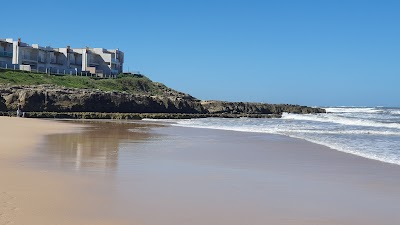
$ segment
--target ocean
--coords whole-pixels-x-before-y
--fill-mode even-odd
[[[333,149],[367,158],[400,165],[400,108],[372,107],[329,107],[325,108],[328,113],[320,114],[292,114],[284,113],[282,118],[276,119],[244,118],[237,119],[215,118],[173,120],[173,125],[178,126],[227,130],[247,132],[257,132],[283,135],[302,139],[329,147]]]

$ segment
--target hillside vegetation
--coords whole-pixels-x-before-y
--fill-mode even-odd
[[[116,79],[105,79],[81,76],[65,75],[51,75],[18,71],[0,69],[0,84],[19,85],[41,85],[46,84],[69,88],[90,89],[95,89],[103,91],[111,91],[124,92],[132,94],[141,94],[155,96],[163,96],[165,97],[170,96],[188,99],[193,99],[192,96],[179,92],[167,87],[161,83],[153,82],[150,79],[143,75],[120,74]]]

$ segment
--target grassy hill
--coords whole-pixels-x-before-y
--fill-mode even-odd
[[[166,96],[171,96],[185,98],[192,98],[191,96],[171,89],[160,83],[154,82],[145,76],[141,75],[121,74],[115,79],[103,79],[90,77],[67,75],[51,75],[21,71],[17,71],[0,69],[0,84],[21,85],[38,85],[47,84],[71,88],[92,89],[96,89],[104,91],[122,91],[133,94],[138,94]]]

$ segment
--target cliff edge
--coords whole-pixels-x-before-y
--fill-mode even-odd
[[[72,76],[57,76],[4,70],[0,70],[0,111],[14,111],[19,107],[26,112],[90,112],[113,113],[170,113],[203,114],[213,115],[218,114],[249,114],[280,115],[284,112],[293,113],[324,113],[326,110],[304,106],[281,104],[272,104],[241,102],[209,101],[202,101],[190,95],[172,89],[160,83],[154,82],[142,75],[123,74],[114,79],[100,79],[88,77]]]

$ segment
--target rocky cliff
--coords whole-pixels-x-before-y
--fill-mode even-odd
[[[36,85],[32,86],[10,85],[0,85],[0,111],[4,111],[8,110],[12,111],[16,110],[18,106],[25,112],[93,112],[116,113],[175,113],[198,114],[273,114],[280,115],[284,112],[297,113],[321,113],[326,111],[321,109],[295,105],[282,105],[255,103],[212,101],[201,101],[191,96],[168,88],[161,84],[156,83],[159,87],[160,94],[156,95],[151,95],[143,93],[139,94],[134,94],[118,91],[103,91],[92,89],[65,88],[52,85]]]
[[[129,114],[140,113],[147,117],[157,117],[163,113],[165,118],[170,118],[171,114],[187,114],[193,117],[206,117],[210,116],[235,117],[247,116],[256,117],[279,117],[283,112],[300,113],[320,113],[325,111],[321,109],[295,105],[284,105],[238,102],[210,101],[201,101],[189,95],[172,89],[160,83],[154,82],[142,74],[121,74],[115,79],[102,79],[80,76],[59,76],[0,69],[0,112],[14,111],[19,107],[25,112],[37,112],[29,114],[39,117],[51,115],[78,116],[83,115],[88,116],[84,112],[90,113],[91,117],[112,117],[112,115],[99,115],[95,113],[122,113]],[[136,117],[139,115],[122,115],[126,118]]]
[[[174,95],[166,96],[154,96],[139,94],[132,94],[124,92],[108,91],[104,91],[89,89],[63,88],[51,85],[21,86],[16,86],[0,85],[0,93],[8,110],[16,110],[18,106],[24,111],[28,112],[31,111],[38,112],[42,111],[59,112],[109,112],[132,113],[206,113],[199,100],[189,96],[178,96]]]

